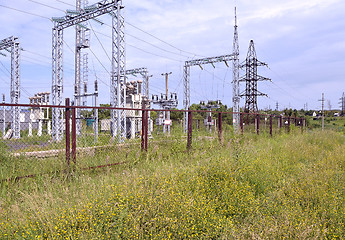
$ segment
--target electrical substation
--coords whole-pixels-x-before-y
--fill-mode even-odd
[[[126,61],[125,21],[123,13],[124,5],[122,0],[108,0],[89,5],[88,1],[76,0],[76,8],[72,10],[66,10],[66,14],[61,17],[52,17],[52,71],[51,104],[55,106],[63,106],[64,78],[63,52],[64,38],[64,29],[75,27],[75,46],[74,57],[75,61],[74,74],[74,91],[72,105],[76,107],[76,134],[81,135],[83,122],[92,123],[94,131],[95,141],[97,141],[99,130],[111,132],[113,138],[122,143],[125,139],[137,137],[142,129],[142,114],[139,110],[144,108],[149,109],[155,104],[163,111],[158,114],[157,119],[151,119],[149,114],[149,132],[153,131],[154,120],[158,127],[162,127],[162,133],[170,133],[171,122],[169,109],[177,108],[179,103],[177,93],[168,91],[168,76],[173,73],[163,73],[166,84],[166,89],[165,93],[149,95],[149,73],[146,67],[126,70]],[[245,64],[239,64],[239,48],[237,18],[236,7],[234,29],[233,50],[230,54],[184,61],[183,70],[183,109],[188,110],[191,105],[190,87],[191,81],[191,67],[198,66],[202,71],[204,65],[211,65],[216,69],[216,64],[223,63],[228,69],[232,60],[232,89],[233,125],[236,132],[240,130],[240,97],[245,97],[245,111],[254,113],[258,111],[257,104],[257,96],[265,96],[257,88],[257,82],[270,79],[262,77],[257,74],[257,67],[267,65],[257,60],[253,40],[251,40]],[[110,106],[117,109],[110,110],[110,119],[99,120],[99,111],[95,108],[90,116],[84,116],[82,108],[88,106],[88,99],[92,99],[92,106],[99,107],[99,89],[97,75],[94,84],[93,92],[88,90],[89,74],[89,59],[87,51],[91,45],[89,20],[93,20],[99,23],[105,24],[97,18],[104,15],[109,15],[111,19],[111,51],[110,88]],[[52,136],[53,141],[61,141],[63,136],[64,124],[63,108],[52,108],[49,117],[49,107],[43,107],[50,104],[48,91],[30,97],[30,104],[37,106],[30,109],[29,126],[28,136],[33,136],[33,129],[37,129],[37,136],[42,135],[43,124],[46,133]],[[18,104],[20,100],[20,45],[17,37],[10,37],[0,41],[0,50],[5,50],[11,53],[11,104]],[[5,136],[6,122],[10,124],[11,133],[14,138],[20,138],[21,134],[20,113],[19,107],[11,106],[11,117],[4,110],[3,120],[3,136]],[[220,105],[220,100],[214,101],[208,100],[208,104],[201,104],[204,109],[211,110],[216,108]],[[188,127],[188,113],[184,112],[182,127],[185,132]],[[204,122],[210,129],[214,124],[211,113]],[[246,81],[246,86],[244,92],[240,94],[240,81]],[[246,71],[245,77],[240,79],[240,69],[245,67]],[[127,111],[123,108],[139,109],[137,111]],[[135,80],[128,80],[134,76]]]

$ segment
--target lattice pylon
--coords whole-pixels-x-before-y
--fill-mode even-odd
[[[234,56],[233,65],[233,115],[233,124],[235,132],[238,132],[240,128],[239,129],[240,119],[240,109],[239,104],[240,106],[239,87],[239,49],[238,32],[237,28],[238,28],[237,24],[237,20],[236,7],[235,8],[235,23],[234,30],[233,51]]]
[[[257,97],[260,96],[266,96],[268,95],[264,94],[257,90],[257,87],[258,81],[271,81],[271,79],[263,77],[259,75],[258,74],[258,69],[257,71],[258,66],[267,66],[267,64],[262,62],[261,62],[257,59],[256,52],[253,39],[252,41],[251,39],[245,63],[240,67],[246,67],[246,75],[239,81],[245,81],[246,83],[246,88],[244,93],[239,96],[243,97],[243,95],[246,99],[245,106],[245,111],[255,113],[258,111],[257,101]]]
[[[52,37],[52,96],[52,104],[56,106],[61,106],[63,101],[63,42],[63,29],[58,28],[54,27],[52,31],[53,32]],[[52,112],[52,136],[53,140],[58,141],[62,141],[63,129],[63,108],[54,108]]]
[[[119,1],[113,9],[112,16],[112,55],[111,90],[111,106],[119,108],[126,108],[126,62],[125,39],[125,23],[124,18],[122,14],[122,1]],[[112,134],[114,139],[117,135],[119,141],[123,141],[126,137],[127,133],[126,118],[126,110],[111,110],[112,126]]]

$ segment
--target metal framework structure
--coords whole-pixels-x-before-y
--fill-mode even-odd
[[[240,80],[241,82],[245,81],[246,83],[246,88],[244,92],[239,96],[244,97],[246,97],[245,107],[245,111],[248,112],[255,113],[258,111],[257,102],[257,97],[260,96],[267,96],[267,94],[261,93],[261,92],[257,90],[257,85],[258,81],[271,81],[271,79],[258,75],[258,69],[257,71],[258,66],[267,66],[267,64],[263,62],[260,62],[257,58],[253,40],[251,40],[250,43],[248,51],[246,60],[244,64],[240,66],[242,67],[246,67],[246,75],[241,79]]]
[[[142,68],[138,68],[127,70],[126,71],[126,76],[128,75],[132,75],[136,76],[136,74],[140,74],[141,75],[143,79],[142,92],[144,96],[149,97],[149,77],[152,77],[150,76],[149,76],[147,68],[143,67]]]
[[[112,16],[112,61],[111,84],[111,104],[113,107],[124,108],[126,107],[126,62],[125,39],[125,23],[124,18],[122,14],[122,0],[119,0],[117,4],[113,7]],[[126,115],[126,110],[114,110],[111,112],[113,135],[113,139],[118,135],[119,141],[123,141],[126,137],[127,132]]]
[[[341,99],[340,97],[340,102],[339,103],[341,107],[341,116],[344,116],[345,112],[345,93],[343,92]]]
[[[161,94],[160,98],[159,99],[158,95],[152,95],[152,103],[155,104],[159,105],[161,109],[165,109],[168,110],[172,108],[176,108],[178,104],[178,98],[176,93],[170,93],[170,97],[166,94]],[[162,113],[163,121],[168,120],[170,120],[170,111],[163,111]],[[164,121],[163,123],[158,123],[161,125],[163,125],[163,133],[167,133],[166,132],[170,133],[170,125],[166,125]]]
[[[186,61],[184,67],[184,98],[183,102],[185,111],[186,109],[187,111],[190,106],[190,68],[193,66],[199,66],[203,70],[202,65],[211,64],[214,68],[215,66],[214,64],[219,62],[223,62],[225,63],[227,67],[229,67],[228,62],[229,61],[234,61],[235,59],[236,54],[234,53],[229,55],[224,55],[216,57],[211,57],[200,59]],[[188,128],[188,112],[184,112],[184,130],[185,132]],[[238,54],[237,57],[238,59]]]
[[[171,72],[167,73],[163,73],[160,75],[165,76],[166,90],[165,94],[161,94],[160,98],[156,95],[152,95],[152,103],[155,104],[159,105],[161,109],[165,109],[169,110],[169,109],[177,107],[178,103],[178,98],[176,93],[170,93],[170,97],[169,98],[168,81],[168,76],[173,73]],[[163,122],[160,122],[160,119],[158,123],[159,125],[163,125],[163,133],[167,133],[166,132],[170,133],[170,124],[171,126],[170,117],[170,111],[163,111],[162,113],[161,111]],[[169,123],[165,124],[167,119]]]
[[[208,114],[207,120],[205,124],[207,124],[210,134],[212,131],[212,123],[213,125],[212,116],[212,109],[216,109],[220,108],[222,103],[221,102],[220,100],[216,100],[216,101],[209,100],[207,104],[205,104],[205,101],[200,101],[201,109],[207,109],[209,111]]]
[[[112,59],[111,82],[111,103],[113,107],[125,107],[126,96],[125,85],[125,50],[124,27],[124,19],[122,15],[122,0],[104,0],[92,5],[82,8],[74,14],[70,13],[63,17],[55,18],[51,18],[54,22],[54,26],[52,30],[52,101],[53,105],[62,105],[63,85],[63,29],[76,25],[83,26],[80,24],[86,21],[108,13],[112,14]],[[125,137],[126,133],[125,114],[125,110],[113,110],[112,113],[113,131],[113,138],[117,134]],[[53,112],[53,129],[52,134],[54,140],[59,141],[62,139],[62,130],[63,116],[61,108],[55,108]],[[76,69],[76,74],[80,74],[80,70]],[[117,124],[115,128],[115,122],[117,119]],[[117,115],[116,117],[115,111],[117,111]]]
[[[87,22],[84,22],[83,25],[79,24],[76,25],[76,33],[75,56],[75,87],[74,104],[77,106],[81,106],[82,102],[82,98],[84,98],[84,103],[86,100],[86,96],[81,96],[82,88],[82,84],[81,77],[83,77],[84,86],[87,81],[87,67],[88,57],[87,53],[82,54],[82,49],[89,48],[89,30],[87,27]],[[81,131],[81,109],[76,109],[76,133],[79,135]],[[66,12],[72,15],[78,14],[82,11],[81,4],[81,0],[76,0],[76,8],[75,12],[71,11]],[[89,1],[83,0],[84,10],[87,5]]]
[[[239,86],[239,46],[238,33],[236,6],[235,8],[235,22],[234,29],[233,50],[234,57],[233,64],[233,83],[232,81],[233,87],[233,123],[235,131],[236,132],[240,131],[239,127],[240,121],[240,99],[239,95],[240,91]]]
[[[10,47],[11,59],[11,90],[10,94],[11,98],[11,104],[19,104],[20,98],[20,51],[21,51],[19,42],[18,37],[11,36],[11,37],[4,39],[0,41],[0,50],[5,50],[10,51],[8,50]],[[12,123],[11,127],[13,131],[13,137],[18,139],[20,136],[20,106],[12,106]],[[4,55],[6,54],[1,54]]]

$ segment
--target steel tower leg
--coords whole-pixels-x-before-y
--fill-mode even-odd
[[[76,30],[75,59],[75,86],[74,94],[75,92],[74,99],[74,105],[77,106],[81,106],[81,48],[82,50],[81,45],[83,40],[82,37],[82,30],[80,26],[79,25],[75,25]],[[76,110],[76,134],[80,136],[81,128],[81,111],[78,107]],[[81,9],[81,0],[76,0],[76,10],[78,13]]]
[[[190,105],[190,67],[186,65],[184,67],[184,109],[187,110],[189,109]],[[188,112],[184,112],[184,132],[186,132],[188,128]]]
[[[112,23],[112,65],[111,88],[111,103],[113,107],[122,108],[126,108],[126,80],[125,76],[126,70],[125,62],[126,58],[125,49],[125,45],[124,18],[121,14],[122,5],[122,1],[118,1],[117,6],[113,8]],[[112,120],[112,124],[113,138],[117,135],[120,141],[124,141],[126,137],[127,130],[126,123],[126,114],[125,110],[112,110],[111,116]]]
[[[11,103],[14,104],[19,104],[20,94],[20,45],[18,39],[14,37],[12,37],[13,45],[12,43],[11,52]],[[16,106],[12,106],[12,113],[13,119],[12,124],[12,128],[14,132],[14,138],[20,138],[20,107]]]
[[[63,90],[63,33],[62,29],[53,28],[52,35],[52,104],[56,106],[62,106]],[[54,108],[52,112],[52,136],[54,141],[61,141],[62,137],[63,125],[63,108]]]

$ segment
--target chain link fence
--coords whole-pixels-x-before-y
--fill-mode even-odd
[[[130,109],[120,109],[108,107],[89,107],[71,106],[67,98],[64,106],[38,105],[30,105],[0,104],[0,127],[2,134],[0,142],[1,149],[2,165],[0,172],[1,179],[17,179],[61,172],[65,172],[72,169],[87,170],[98,168],[108,168],[114,165],[126,163],[126,159],[132,155],[138,156],[149,149],[156,146],[178,142],[185,145],[185,150],[189,150],[201,140],[218,141],[222,142],[230,140],[236,134],[248,133],[273,135],[283,132],[289,132],[292,126],[304,129],[306,123],[305,119],[259,114],[251,114],[241,113],[237,129],[234,126],[233,113],[207,110],[190,111],[178,110]],[[183,120],[186,114],[188,122],[184,124]]]

